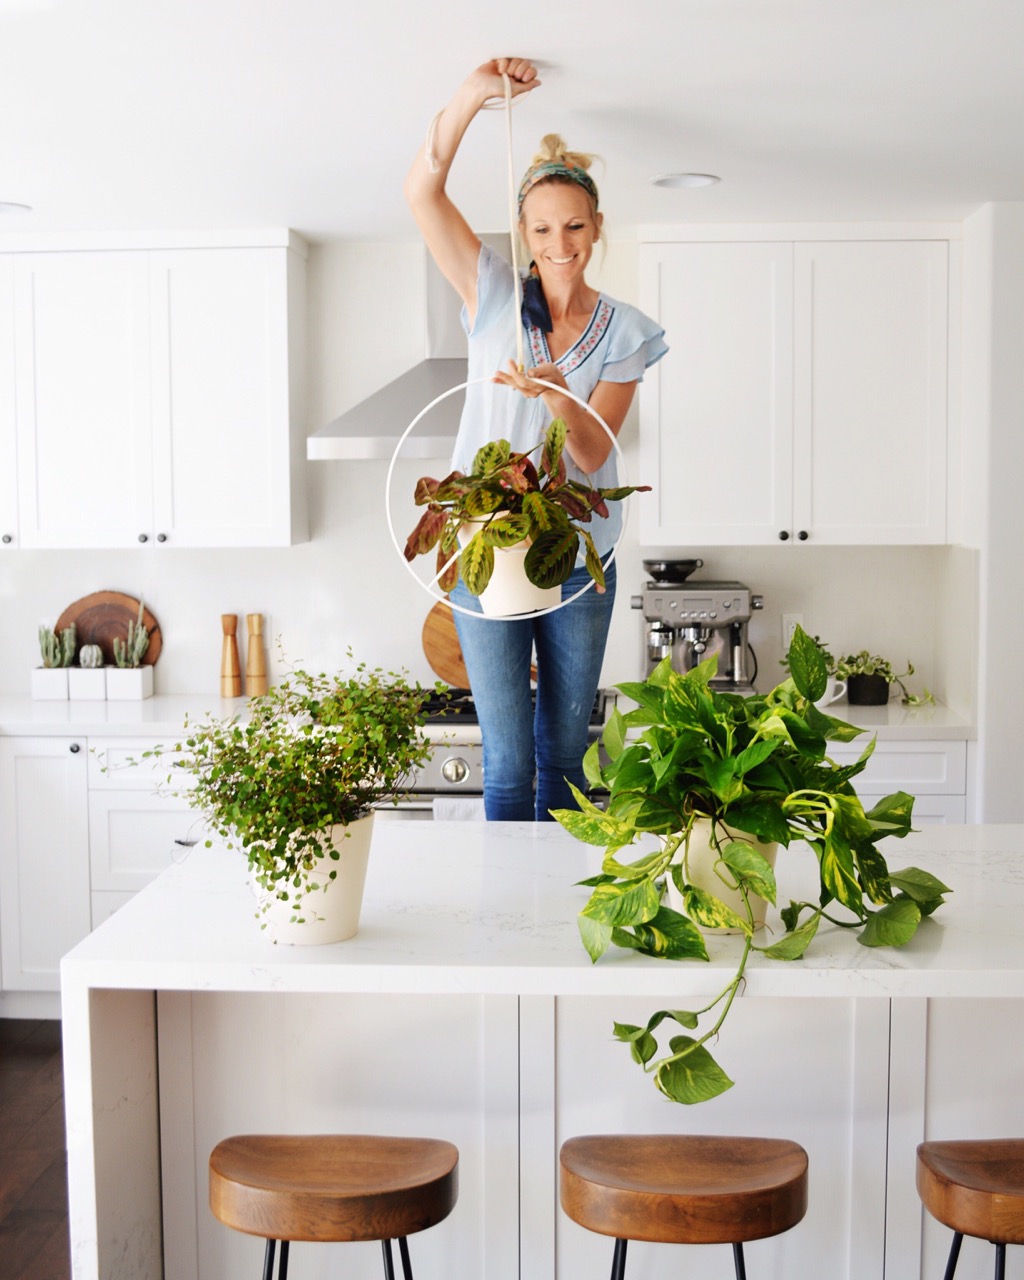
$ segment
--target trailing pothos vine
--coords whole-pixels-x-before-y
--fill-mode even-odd
[[[584,882],[593,891],[577,919],[583,944],[596,963],[611,944],[668,960],[709,959],[703,929],[727,927],[743,932],[742,952],[731,980],[710,1003],[696,1010],[660,1009],[642,1026],[616,1022],[614,1032],[668,1098],[691,1104],[717,1096],[734,1084],[707,1048],[723,1027],[753,951],[784,962],[801,959],[823,921],[858,931],[863,946],[904,945],[951,890],[933,875],[913,867],[891,872],[878,844],[884,837],[904,837],[911,829],[913,798],[902,791],[887,795],[866,811],[852,784],[872,755],[874,739],[853,764],[837,764],[828,757],[829,742],[849,742],[864,732],[815,708],[827,685],[827,667],[818,644],[798,627],[787,656],[791,677],[766,694],[744,696],[716,691],[708,684],[717,669],[714,657],[682,675],[665,659],[646,680],[617,686],[637,707],[624,714],[616,710],[583,762],[588,782],[610,793],[604,810],[576,791],[579,810],[557,810],[553,816],[576,838],[606,848],[601,873]],[[776,905],[776,874],[749,838],[785,846],[804,841],[816,856],[820,878],[817,902],[792,901],[780,911],[785,934],[767,945],[757,943],[752,898]],[[722,886],[739,892],[740,911],[690,881],[690,843],[698,823],[708,824]],[[685,915],[663,903],[663,887],[669,876],[681,894]],[[678,1028],[659,1057],[659,1030],[664,1022]],[[618,855],[639,842],[646,852],[630,863]]]

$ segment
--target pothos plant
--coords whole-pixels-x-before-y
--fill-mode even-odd
[[[828,672],[819,646],[798,627],[787,653],[791,677],[765,695],[742,696],[714,691],[708,684],[716,669],[715,657],[680,675],[666,658],[645,681],[617,686],[638,705],[628,713],[613,712],[602,735],[606,764],[594,743],[583,761],[588,782],[610,793],[604,811],[574,789],[579,809],[553,812],[560,824],[580,840],[606,848],[601,874],[582,882],[593,891],[577,919],[583,943],[595,963],[611,944],[668,960],[709,959],[702,928],[738,928],[744,940],[735,972],[714,1000],[699,1010],[660,1009],[643,1026],[615,1023],[614,1033],[670,1100],[693,1104],[717,1096],[734,1084],[707,1048],[724,1024],[753,952],[785,962],[802,958],[822,921],[856,930],[865,946],[904,945],[950,890],[932,875],[913,867],[891,872],[878,844],[883,837],[904,837],[911,829],[913,797],[897,791],[865,810],[851,782],[872,756],[873,739],[853,764],[841,765],[828,759],[828,743],[853,741],[862,731],[815,708],[825,690]],[[791,901],[780,913],[785,932],[769,944],[756,943],[753,898],[776,904],[776,875],[766,859],[745,836],[784,846],[803,841],[817,859],[820,887],[817,902]],[[709,830],[721,884],[740,893],[741,913],[690,881],[689,859],[692,834],[702,822]],[[681,893],[685,916],[661,901],[667,876]],[[678,1027],[660,1057],[657,1031],[665,1021]],[[640,840],[646,851],[633,862],[620,855]]]
[[[427,760],[432,749],[424,734],[426,690],[399,674],[359,665],[349,678],[295,669],[265,694],[250,700],[247,710],[226,719],[210,716],[185,723],[183,741],[146,752],[146,756],[169,756],[190,782],[175,793],[185,796],[229,847],[242,850],[259,885],[279,899],[297,901],[312,884],[309,880],[323,854],[337,862],[340,853],[324,838],[333,826],[347,826],[383,802],[394,801],[404,793],[413,771]],[[337,870],[329,869],[325,877],[335,879]]]
[[[608,518],[608,502],[621,500],[635,492],[650,490],[650,485],[601,488],[568,477],[564,456],[567,428],[563,418],[551,421],[543,442],[530,452],[513,452],[509,441],[502,439],[486,443],[476,454],[470,474],[454,471],[442,480],[422,476],[415,489],[415,504],[427,507],[407,541],[403,554],[408,561],[436,549],[439,588],[448,593],[461,577],[470,593],[480,595],[493,574],[495,549],[528,543],[524,563],[527,579],[545,589],[563,584],[572,572],[582,539],[586,567],[600,592],[605,586],[603,567],[587,526],[595,516]],[[459,531],[465,526],[476,529],[459,553]],[[537,464],[529,455],[540,450]]]

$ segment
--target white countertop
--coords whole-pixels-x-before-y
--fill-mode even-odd
[[[639,994],[672,998],[716,992],[735,963],[741,941],[730,936],[709,939],[710,963],[657,961],[615,948],[593,966],[579,941],[575,918],[588,893],[574,882],[597,871],[599,852],[577,842],[554,824],[436,822],[376,824],[359,935],[341,944],[304,947],[275,946],[260,933],[242,855],[196,847],[83,941],[62,962],[62,984],[73,987],[166,990],[578,995]],[[938,874],[955,892],[903,949],[862,947],[851,932],[823,924],[806,957],[797,963],[751,958],[744,996],[933,996],[1018,997],[1024,988],[1024,936],[1019,925],[1024,898],[1024,826],[933,827],[884,845],[891,870],[914,864]],[[804,845],[780,851],[777,867],[781,900],[814,896],[818,884],[812,854]],[[770,909],[767,924],[781,932],[777,914]]]
[[[79,733],[88,736],[170,736],[181,732],[186,715],[197,720],[209,713],[223,718],[246,709],[246,698],[221,699],[211,694],[158,695],[137,701],[37,701],[24,696],[0,696],[0,736],[58,736]],[[955,711],[940,705],[912,708],[903,707],[897,699],[882,707],[851,707],[843,699],[829,706],[828,713],[877,735],[880,741],[955,739],[975,739],[975,727]],[[428,736],[436,738],[455,733],[463,741],[479,741],[480,731],[478,725],[449,726],[440,721],[428,727]]]

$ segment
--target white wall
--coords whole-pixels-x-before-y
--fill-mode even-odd
[[[1020,649],[1024,628],[1024,595],[1021,590],[1021,552],[1024,547],[1024,503],[1020,500],[1024,467],[1024,202],[987,205],[965,222],[965,311],[974,318],[965,352],[965,417],[977,424],[975,469],[980,473],[973,490],[976,507],[974,520],[980,544],[979,607],[985,623],[980,632],[978,726],[978,818],[988,822],[1024,822],[1024,792],[1020,780],[1020,726],[1024,710],[1024,691],[1020,686]]]
[[[308,464],[312,535],[310,543],[281,550],[201,552],[154,546],[115,552],[15,552],[0,554],[0,693],[27,694],[29,668],[37,663],[36,627],[41,620],[51,625],[66,605],[93,591],[112,588],[143,597],[161,623],[164,648],[156,670],[157,692],[217,692],[223,612],[264,612],[268,637],[280,635],[288,655],[322,669],[343,666],[348,646],[360,660],[407,668],[418,678],[433,679],[420,648],[420,629],[431,602],[412,581],[391,543],[384,514],[385,462],[317,462]],[[702,576],[742,580],[765,598],[765,609],[751,628],[764,690],[780,676],[782,612],[802,612],[807,630],[821,635],[837,652],[867,647],[918,668],[913,687],[926,685],[967,715],[973,707],[974,628],[969,610],[963,624],[950,625],[949,602],[974,597],[975,553],[949,548],[881,548],[847,549],[782,546],[756,549],[675,549],[705,558]],[[320,426],[423,357],[423,259],[420,245],[335,244],[313,247],[309,263],[309,429]],[[606,684],[636,678],[642,670],[641,619],[628,605],[645,580],[633,519],[619,549],[619,591],[604,674]],[[594,283],[627,301],[636,299],[636,245],[612,242],[605,259],[595,258]],[[629,478],[639,482],[635,444],[637,416],[634,409],[623,433]],[[396,482],[411,485],[422,464],[408,464]],[[722,485],[728,491],[728,459],[722,459]],[[244,492],[230,493],[227,499],[245,502]]]

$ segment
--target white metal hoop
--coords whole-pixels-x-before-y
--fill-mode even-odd
[[[512,621],[522,618],[536,618],[555,611],[574,601],[596,585],[593,578],[571,596],[548,608],[521,615],[497,616],[466,608],[431,590],[437,581],[424,582],[416,574],[412,564],[405,559],[403,548],[395,531],[391,505],[391,490],[393,474],[403,445],[420,421],[436,406],[452,395],[479,383],[490,382],[491,378],[478,378],[458,384],[438,396],[421,410],[404,431],[397,443],[390,462],[386,478],[385,499],[386,516],[391,539],[402,563],[419,586],[434,599],[447,603],[452,609],[474,618],[483,618],[494,622]],[[566,388],[542,379],[530,379],[530,381],[566,396],[592,415],[607,435],[616,454],[621,471],[620,483],[628,485],[624,455],[618,440],[596,409]],[[626,527],[627,512],[623,508],[623,518],[618,537],[603,563],[607,566],[613,562]]]

